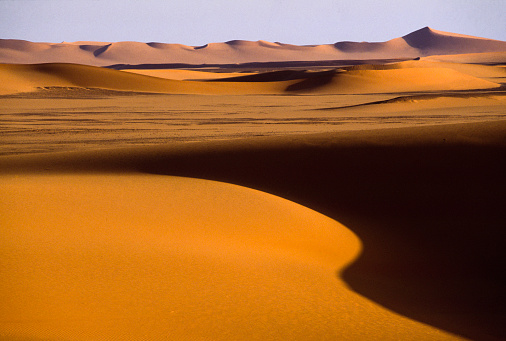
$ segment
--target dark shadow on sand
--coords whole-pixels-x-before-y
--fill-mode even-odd
[[[502,339],[506,337],[506,303],[504,269],[506,210],[506,146],[486,146],[459,144],[446,144],[442,138],[442,143],[402,146],[345,146],[327,145],[279,146],[207,151],[146,161],[140,169],[145,172],[211,179],[237,184],[265,191],[296,202],[320,212],[346,225],[359,236],[364,246],[363,254],[341,276],[357,292],[392,310],[414,319],[475,340]]]
[[[291,200],[320,212],[346,225],[362,240],[364,249],[358,260],[349,266],[341,275],[353,290],[402,315],[475,340],[500,340],[506,338],[506,305],[504,263],[506,211],[506,121],[490,123],[407,129],[374,131],[361,133],[341,133],[304,137],[265,138],[242,141],[224,141],[182,145],[176,148],[156,148],[120,153],[89,154],[89,158],[81,156],[74,161],[67,156],[46,165],[37,162],[48,171],[131,171],[217,180],[257,189]]]

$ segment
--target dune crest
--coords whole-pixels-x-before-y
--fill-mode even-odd
[[[292,83],[284,82],[278,82],[267,84],[254,83],[250,84],[245,83],[238,86],[230,83],[216,83],[192,81],[186,81],[156,77],[111,69],[85,65],[56,63],[21,65],[16,64],[0,65],[0,76],[6,81],[0,84],[0,94],[7,94],[36,91],[42,88],[63,87],[95,88],[122,91],[156,93],[191,94],[217,94],[224,93],[228,94],[269,93],[280,93]]]
[[[419,50],[422,56],[449,54],[458,54],[484,52],[497,52],[504,51],[506,47],[506,42],[489,39],[439,31],[426,27],[406,35],[402,38],[408,45]]]
[[[427,27],[385,42],[340,42],[333,44],[300,46],[276,42],[236,40],[199,46],[136,41],[39,43],[13,39],[0,40],[0,303],[0,340],[162,340],[166,339],[263,340],[505,340],[503,255],[506,130],[506,42],[439,31]]]
[[[0,284],[3,305],[9,307],[0,311],[0,337],[85,340],[94,339],[169,339],[183,338],[224,340],[237,339],[277,340],[282,339],[308,339],[331,340],[372,335],[387,340],[399,337],[405,339],[411,335],[438,340],[461,339],[452,335],[410,320],[382,308],[352,292],[336,278],[336,269],[342,269],[358,255],[361,244],[356,236],[337,222],[302,206],[268,194],[233,185],[203,180],[145,175],[61,175],[29,175],[3,178],[0,192],[12,200],[1,208],[9,212],[6,224],[2,224],[3,245],[3,275]],[[382,324],[381,330],[373,323],[363,325],[364,318]],[[38,253],[29,252],[38,245],[45,245]],[[313,325],[319,328],[301,328],[301,324],[306,326]]]
[[[283,137],[159,147],[2,157],[1,195],[11,199],[0,202],[4,211],[2,265],[10,280],[0,278],[1,293],[14,292],[1,300],[11,309],[2,313],[24,318],[21,322],[4,317],[1,326],[3,335],[46,338],[89,339],[95,334],[103,337],[159,339],[168,334],[217,339],[315,339],[448,340],[460,338],[401,316],[349,291],[337,274],[359,291],[398,311],[474,339],[495,340],[503,336],[500,268],[503,243],[499,237],[504,216],[500,201],[505,183],[499,158],[504,152],[504,121],[472,124]],[[339,217],[357,230],[365,246],[359,259],[350,265],[361,246],[353,234],[330,217]],[[291,201],[232,184],[267,190]],[[230,183],[170,177],[166,175],[187,176]],[[53,319],[41,319],[49,311]],[[327,217],[306,208],[316,208]]]
[[[35,91],[42,88],[65,87],[95,88],[112,90],[180,94],[263,94],[310,93],[346,94],[351,93],[381,93],[415,91],[430,91],[498,88],[500,84],[471,76],[449,68],[425,68],[407,67],[387,68],[380,70],[353,70],[342,72],[329,72],[311,73],[287,71],[228,78],[216,76],[213,82],[179,80],[181,76],[174,72],[170,73],[153,70],[149,72],[127,72],[91,66],[72,64],[51,63],[47,64],[23,65],[0,65],[0,75],[7,81],[0,84],[0,94],[4,94]],[[172,73],[175,79],[167,78]]]
[[[116,64],[148,64],[181,63],[199,64],[212,63],[231,64],[236,63],[286,61],[310,61],[356,59],[412,58],[433,55],[496,52],[506,51],[506,42],[440,31],[426,27],[401,37],[384,42],[338,42],[334,44],[312,45],[293,45],[276,42],[235,40],[219,43],[209,43],[199,47],[194,47],[178,44],[127,42],[116,42],[112,43],[84,41],[67,43],[38,43],[9,39],[0,39],[0,63],[39,63],[60,62],[104,66]]]

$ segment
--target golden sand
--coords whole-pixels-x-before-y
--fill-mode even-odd
[[[396,295],[420,293],[429,306],[440,305],[447,313],[435,313],[405,298],[419,318],[458,332],[461,308],[476,322],[485,311],[469,312],[465,302],[484,294],[494,298],[493,283],[483,278],[483,286],[475,287],[476,262],[482,264],[480,255],[467,267],[470,279],[459,278],[461,289],[475,297],[452,297],[453,303],[433,295],[430,290],[446,291],[445,286],[454,280],[426,276],[428,263],[438,273],[446,270],[445,249],[433,248],[429,254],[418,250],[420,225],[411,205],[426,205],[423,192],[405,191],[404,181],[397,181],[407,199],[406,214],[373,214],[375,206],[395,204],[396,198],[374,200],[366,190],[394,186],[398,171],[405,169],[420,180],[415,188],[443,191],[445,187],[425,187],[438,178],[430,175],[434,167],[464,167],[483,180],[482,174],[495,174],[494,155],[486,156],[483,164],[472,161],[491,146],[504,146],[504,122],[401,129],[281,137],[173,146],[2,157],[2,272],[7,274],[0,287],[6,309],[2,310],[1,329],[4,337],[55,339],[158,339],[162,338],[261,339],[436,339],[447,340],[460,338],[392,312],[350,290],[341,278],[354,283],[361,278],[376,284],[381,301],[383,288],[396,288]],[[470,194],[479,196],[484,206],[478,209],[491,218],[481,217],[490,235],[495,236],[493,207],[488,206],[497,192],[488,188],[491,180],[497,190],[503,185],[495,175],[473,185],[467,175],[455,173],[456,186],[465,181],[465,191],[453,189],[462,201]],[[153,174],[177,174],[242,183],[276,192],[312,207],[333,207],[328,213],[343,219],[366,236],[365,254],[360,255],[361,243],[356,235],[335,220],[280,197],[225,183]],[[370,235],[377,235],[362,226],[400,222],[389,217],[398,217],[408,230],[382,227],[394,256],[367,256],[377,245],[370,245]],[[458,227],[460,236],[471,233],[475,242],[481,239],[468,225],[445,225],[450,234]],[[376,169],[371,183],[363,176],[367,170],[357,164],[364,162]],[[497,333],[497,317],[490,310],[487,323],[491,333]],[[367,271],[355,273],[353,262],[359,255]],[[479,327],[470,324],[464,333],[470,336],[482,335]],[[416,272],[392,277],[392,271],[406,266]],[[376,145],[387,168],[369,150]],[[418,164],[421,150],[434,150],[423,157],[425,167]],[[424,227],[425,234],[433,238],[441,232]],[[450,215],[456,207],[445,201]],[[373,212],[355,216],[356,209]],[[401,246],[405,244],[413,248],[409,253]],[[386,295],[395,304],[394,292]],[[437,265],[432,257],[442,257]]]
[[[437,52],[498,50],[505,43],[426,29],[383,43],[350,43],[302,47],[277,43],[234,41],[195,48],[182,45],[84,42],[59,44],[0,41],[4,57],[33,65],[0,64],[0,128],[0,338],[8,340],[385,340],[504,340],[503,246],[506,132],[503,53],[433,56],[423,60],[383,65],[368,65],[316,73],[295,70],[237,79],[244,73],[226,74],[180,70],[147,70],[126,72],[89,66],[118,61],[131,53],[134,62],[144,55],[156,61],[168,52],[191,63],[203,57],[223,62],[232,55],[235,61],[264,60],[276,49],[280,61],[305,52],[315,60],[327,55],[369,58],[371,45],[377,50],[375,57],[432,55]],[[34,64],[50,57],[56,48],[67,51],[72,60],[89,64]],[[500,65],[470,65],[477,60]]]
[[[318,339],[322,340],[366,338],[397,339],[450,339],[450,335],[395,314],[350,291],[338,277],[339,272],[359,255],[360,243],[356,236],[339,223],[304,207],[271,195],[232,185],[201,180],[149,175],[69,175],[27,175],[3,177],[1,186],[2,206],[2,265],[0,330],[3,337],[82,340],[97,339],[242,339]]]
[[[489,89],[499,88],[500,84],[468,75],[449,68],[434,67],[430,68],[406,68],[402,67],[385,70],[366,70],[339,72],[331,77],[325,76],[315,78],[284,81],[256,82],[229,82],[225,81],[217,82],[187,81],[155,77],[135,73],[75,64],[64,64],[10,65],[0,65],[0,74],[7,82],[0,84],[0,94],[6,94],[35,91],[40,88],[63,87],[97,88],[109,90],[180,94],[283,94],[306,93],[341,94],[386,93],[399,92]]]

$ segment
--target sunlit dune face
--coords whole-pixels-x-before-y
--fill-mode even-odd
[[[0,340],[446,340],[501,338],[504,332],[500,303],[502,283],[498,279],[501,224],[506,218],[499,208],[504,182],[502,160],[505,126],[506,42],[439,31],[427,27],[385,42],[347,42],[303,46],[269,42],[238,40],[194,46],[161,43],[115,42],[36,43],[0,38]]]
[[[174,337],[178,335],[209,336],[224,339],[228,335],[245,337],[252,332],[258,335],[290,335],[297,323],[311,323],[312,314],[323,313],[326,319],[332,319],[332,308],[338,303],[339,283],[336,272],[354,259],[360,250],[358,239],[342,225],[302,206],[259,192],[231,185],[198,180],[152,176],[40,176],[2,179],[2,198],[8,198],[2,205],[2,278],[0,292],[4,306],[0,320],[0,334],[57,339],[109,339]],[[300,320],[296,323],[290,318],[294,313]],[[280,330],[270,330],[275,324]]]
[[[263,339],[332,339],[345,337],[360,338],[370,335],[421,335],[442,340],[451,336],[391,313],[349,291],[338,277],[339,272],[359,254],[360,244],[356,236],[339,223],[299,205],[264,193],[226,184],[191,179],[141,175],[76,175],[34,176],[3,177],[1,189],[3,218],[2,275],[0,291],[4,305],[0,319],[0,334],[17,338],[68,339],[158,339],[162,338]]]

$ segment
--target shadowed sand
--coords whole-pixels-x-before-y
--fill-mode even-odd
[[[506,178],[505,63],[506,42],[442,32],[427,27],[402,37],[379,43],[342,42],[328,45],[302,46],[265,42],[232,41],[196,47],[175,44],[124,42],[33,43],[19,40],[0,40],[0,62],[21,64],[0,64],[0,303],[0,338],[10,340],[162,340],[168,339],[265,340],[500,340],[506,339],[506,300],[503,268]],[[201,71],[156,69],[181,62],[198,65]],[[122,71],[97,67],[114,64],[136,69],[135,64],[150,65],[154,69]]]
[[[31,218],[17,230],[8,229],[8,271],[21,280],[40,276],[18,271],[29,268],[19,259],[31,259],[43,251],[58,262],[46,264],[61,277],[61,262],[79,264],[104,258],[115,270],[99,276],[89,265],[76,267],[76,277],[67,278],[48,291],[47,300],[65,301],[71,311],[89,295],[107,298],[96,305],[94,327],[120,337],[125,330],[108,329],[113,322],[100,316],[116,316],[115,326],[126,326],[130,323],[155,323],[153,333],[167,330],[145,317],[144,302],[122,300],[111,281],[128,279],[134,283],[149,277],[140,289],[170,283],[157,277],[177,265],[192,294],[181,298],[185,307],[201,318],[198,329],[186,324],[175,327],[178,332],[201,336],[208,330],[218,330],[217,338],[222,336],[255,338],[348,339],[448,339],[452,337],[408,320],[352,295],[339,284],[339,277],[357,292],[398,313],[472,339],[499,340],[505,336],[502,262],[505,182],[503,157],[506,151],[505,121],[482,123],[282,137],[143,148],[3,157],[0,164],[3,179],[2,192],[10,193],[8,222]],[[172,250],[186,249],[192,256],[186,260],[187,253],[170,256],[164,271],[160,271],[165,254],[146,269],[139,268],[152,253],[138,249],[180,244]],[[204,230],[178,231],[163,229],[159,219],[197,219],[196,226],[204,225]],[[137,230],[139,217],[148,218],[148,233],[124,232],[117,246],[108,248],[108,237],[131,226]],[[173,296],[167,293],[150,303],[159,318],[172,326],[171,310],[162,304]],[[297,202],[342,223],[356,233],[363,244],[363,254],[343,272],[343,268],[359,251],[358,240],[337,222],[277,197]],[[215,180],[273,193],[276,197],[230,185],[161,177],[147,174],[175,175]],[[58,298],[58,288],[85,276],[90,283],[89,290],[79,286],[66,298]],[[229,320],[219,303],[229,299],[236,303],[225,304],[235,318],[233,327],[202,316],[220,316],[219,321]],[[63,226],[69,220],[85,235],[67,245],[68,232]],[[216,210],[207,226],[208,214],[173,214],[173,210],[185,212],[198,201],[198,211]],[[106,222],[112,229],[96,234],[80,227],[91,220],[97,227]],[[105,207],[112,213],[91,218],[89,213]],[[233,297],[244,297],[244,283],[254,287],[239,304]],[[239,217],[243,215],[249,229],[237,231]],[[33,232],[40,222],[57,230]],[[4,330],[16,331],[17,321],[4,323]],[[274,235],[294,229],[289,241]],[[71,333],[80,329],[73,323],[60,330]],[[8,300],[12,306],[25,311],[22,301]],[[121,314],[127,303],[132,304],[129,317]],[[51,330],[58,321],[47,321],[42,324]],[[19,238],[29,238],[29,244],[15,244]],[[49,207],[60,211],[45,218]],[[124,273],[126,263],[138,271]],[[205,269],[199,281],[194,269]],[[141,204],[130,213],[117,213]],[[153,205],[156,212],[143,214]],[[49,336],[40,330],[32,335]],[[5,293],[11,282],[3,282]],[[32,305],[35,319],[38,305]],[[44,245],[41,250],[29,245]],[[301,306],[302,301],[316,305]],[[268,222],[276,215],[277,223]],[[32,198],[27,206],[24,197]],[[142,332],[132,327],[132,333]],[[83,316],[79,309],[73,313]]]
[[[352,292],[336,279],[334,272],[353,260],[360,250],[359,241],[348,229],[333,220],[299,205],[261,192],[228,184],[192,179],[119,172],[112,174],[18,175],[1,179],[0,192],[8,201],[2,203],[2,261],[0,335],[3,339],[22,339],[80,340],[241,339],[332,339],[374,333],[374,327],[351,333],[348,324],[358,324],[358,315],[371,312],[378,315],[390,332],[408,336],[411,328],[420,329],[423,334],[441,338],[444,334],[390,313]],[[408,324],[400,328],[393,324],[400,321]]]
[[[248,82],[240,81],[241,77],[217,79],[213,82],[187,81],[155,77],[115,70],[76,64],[52,64],[21,65],[13,64],[0,65],[0,74],[5,81],[0,86],[0,94],[8,94],[35,91],[41,88],[54,87],[69,87],[96,88],[123,91],[182,94],[279,94],[302,93],[337,94],[385,93],[394,92],[485,89],[499,88],[499,84],[448,68],[439,67],[437,63],[429,68],[426,62],[419,68],[412,64],[408,68],[401,63],[392,68],[381,70],[358,70],[321,72],[314,75],[307,73],[298,73],[287,79],[285,73],[274,73],[269,80],[253,81],[256,76],[247,76]],[[266,76],[256,75],[257,78]]]
[[[41,88],[50,87],[69,87],[96,88],[123,91],[134,91],[152,93],[201,94],[213,94],[226,93],[230,94],[253,93],[280,93],[284,87],[290,85],[283,82],[271,84],[245,84],[241,87],[233,86],[229,84],[198,82],[192,82],[155,77],[85,65],[73,64],[50,63],[46,64],[25,65],[11,64],[0,65],[0,74],[5,81],[0,87],[0,94],[36,91]]]

